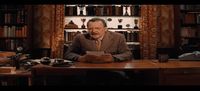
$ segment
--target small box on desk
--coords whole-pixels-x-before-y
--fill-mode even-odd
[[[0,67],[0,73],[15,73],[16,69],[15,67]]]

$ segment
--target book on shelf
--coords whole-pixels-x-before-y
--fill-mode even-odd
[[[13,13],[14,12],[0,12],[1,19],[0,20],[1,24],[24,24],[25,22],[25,17],[26,19],[25,14],[27,13],[23,10],[19,10]]]
[[[111,6],[106,6],[107,8],[107,14],[108,16],[112,16],[114,11],[113,12],[113,7]]]
[[[196,15],[196,20],[197,24],[200,24],[200,13]]]
[[[180,10],[200,10],[200,5],[180,5]]]
[[[127,42],[138,42],[139,41],[139,37],[138,32],[130,32],[130,33],[126,31],[115,31],[122,34],[125,36]]]
[[[140,16],[140,6],[138,5],[133,5],[131,6],[130,7],[131,15],[134,16]]]
[[[195,14],[191,13],[187,13],[187,15],[186,13],[183,20],[183,24],[196,24],[196,19],[195,21],[196,17]]]
[[[69,12],[69,6],[66,6],[65,4],[65,10],[64,8],[65,13],[64,14],[65,16],[69,16],[70,15]]]
[[[112,10],[111,9],[112,13],[109,15],[115,16],[116,14],[116,6],[111,6]]]
[[[82,33],[80,32],[65,32],[65,41],[72,41],[75,37],[76,35]]]
[[[3,26],[0,26],[0,37],[3,37],[4,35],[4,30]]]
[[[77,15],[77,6],[65,6],[65,16],[70,16]]]
[[[121,6],[115,6],[115,14],[116,16],[120,16],[123,15],[123,7]]]
[[[95,6],[90,6],[90,5],[86,7],[86,15],[90,16],[94,16],[96,11],[95,10]]]
[[[18,26],[4,26],[0,28],[0,37],[14,37],[12,38],[17,37],[27,37],[27,26],[20,27]]]
[[[191,27],[183,27],[181,30],[181,37],[189,37],[187,38],[192,37],[196,37],[196,29],[195,29]]]
[[[102,14],[101,11],[102,10],[101,7],[103,6],[95,6],[94,11],[95,11],[95,15],[98,16],[100,16]]]

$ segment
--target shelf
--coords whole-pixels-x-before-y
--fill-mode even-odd
[[[74,16],[65,16],[65,18],[75,18],[73,17],[82,18],[87,18],[94,17],[107,18],[107,17],[112,18],[117,18],[115,17],[119,18],[130,17],[136,18],[139,18],[141,16],[135,16],[131,15],[127,16],[121,15],[109,15],[111,16],[105,15],[97,15],[93,16],[85,15],[78,15]]]
[[[126,42],[127,45],[140,45],[140,43],[138,42]],[[72,43],[72,41],[68,41],[63,44],[66,46],[67,46]]]
[[[182,38],[189,39],[195,39],[199,40],[200,39],[200,35],[199,37],[185,37],[181,36]]]
[[[196,11],[197,10],[181,10],[181,13],[193,13],[200,14],[200,10]]]
[[[140,18],[138,17],[104,17],[100,16],[102,17],[98,17],[104,19],[106,21],[108,28],[115,29],[119,28],[118,27],[118,25],[122,25],[122,29],[124,28],[128,28],[127,25],[129,25],[129,28],[134,28],[136,25],[135,26],[135,21],[136,19],[139,23],[140,22]],[[81,19],[85,19],[84,25],[85,25],[87,29],[86,23],[87,23],[89,19],[95,18],[91,16],[88,17],[65,17],[65,26],[69,24],[71,22],[75,23],[73,24],[75,25],[79,28],[81,28],[83,24],[83,21],[82,23]],[[123,20],[121,21],[123,22],[119,23],[119,19]],[[140,28],[139,24],[137,24],[138,27]]]
[[[30,9],[25,5],[0,5],[0,38],[0,49],[4,50],[5,51],[16,51],[16,49],[18,46],[22,46],[24,49],[28,49],[28,41],[27,41],[29,37],[27,36],[29,36],[28,23],[27,25],[28,21],[27,17],[28,15],[28,10],[26,9]]]
[[[64,14],[66,15],[64,16],[75,16],[79,15],[96,16],[102,16],[106,15],[117,16],[125,16],[123,15],[132,16],[140,16],[139,11],[140,13],[140,5],[124,4],[119,5],[113,4],[73,4],[71,5],[65,5],[65,12],[68,12]],[[91,12],[86,12],[89,11]]]
[[[114,31],[112,32],[119,31],[126,31],[135,32],[139,32],[141,30],[137,29],[107,29],[110,31]],[[87,31],[87,29],[64,29],[66,33],[67,32],[78,32]]]
[[[28,24],[24,23],[8,23],[4,24],[0,23],[0,26],[13,26],[22,27]]]
[[[115,18],[115,17],[119,18],[130,17],[139,18],[141,16],[135,16],[131,15],[127,16],[119,15],[114,15],[116,16],[112,15],[108,16],[109,15],[97,15],[93,16],[87,15],[78,15],[74,16],[65,16],[65,18],[69,18],[73,17],[82,18],[90,17],[94,17],[107,18],[108,17],[113,18],[111,17]]]
[[[195,23],[193,24],[181,24],[182,27],[191,27],[200,26],[200,24],[199,23]]]
[[[126,42],[127,45],[140,45],[140,42]]]
[[[17,39],[15,40],[22,39],[26,39],[28,37],[0,37],[0,39]]]
[[[126,5],[133,6],[139,6],[139,5],[125,4],[65,4],[65,6],[76,6],[83,5],[87,7],[88,6],[122,6]]]

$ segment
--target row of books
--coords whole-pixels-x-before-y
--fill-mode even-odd
[[[127,42],[138,42],[139,40],[139,32],[129,32],[131,33],[124,31],[116,31],[116,32],[124,34]],[[65,32],[64,37],[65,35],[65,41],[72,41],[77,34],[82,33],[80,32]]]
[[[180,5],[180,9],[183,10],[200,10],[200,5]]]
[[[19,9],[23,9],[24,7],[24,5],[5,5],[1,4],[0,6],[0,10],[8,10],[13,9],[14,10]]]
[[[196,37],[197,36],[197,32],[198,32],[195,28],[191,27],[185,27],[181,28],[181,37],[189,37],[187,38],[192,37]]]
[[[108,6],[110,5],[104,6],[94,6],[90,5],[92,6],[85,6],[86,9],[82,8],[84,7],[74,6],[65,6],[65,16],[75,16],[79,14],[80,15],[95,16],[120,16],[124,15],[129,16],[140,16],[140,10],[141,10],[139,5],[123,6],[110,6],[112,5]],[[86,12],[86,14],[83,14],[83,12]]]
[[[65,41],[72,41],[76,35],[82,33],[80,32],[66,32],[64,33]]]
[[[182,19],[182,23],[185,24],[200,24],[200,12],[199,14],[195,13],[185,13],[187,14],[183,14]]]
[[[17,40],[13,39],[9,39],[1,40],[0,38],[0,42],[1,46],[0,44],[0,50],[2,51],[6,50],[5,51],[9,50],[10,51],[17,50],[15,49],[19,46],[24,46],[22,47],[26,46],[22,44],[26,42],[26,40],[25,39]]]
[[[115,31],[119,33],[124,34],[125,38],[126,38],[126,42],[139,42],[139,32],[133,32],[119,31]]]
[[[25,17],[26,19],[25,15],[25,11],[24,10],[20,10],[13,13],[12,11],[12,13],[10,12],[1,12],[0,10],[0,18],[1,16],[0,20],[0,24],[22,24],[26,22],[25,19],[26,21]]]
[[[27,37],[27,26],[17,27],[19,26],[1,26],[0,29],[0,38],[3,37]]]

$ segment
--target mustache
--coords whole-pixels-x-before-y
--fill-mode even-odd
[[[89,33],[89,34],[94,35],[98,35],[100,33],[90,32]]]

